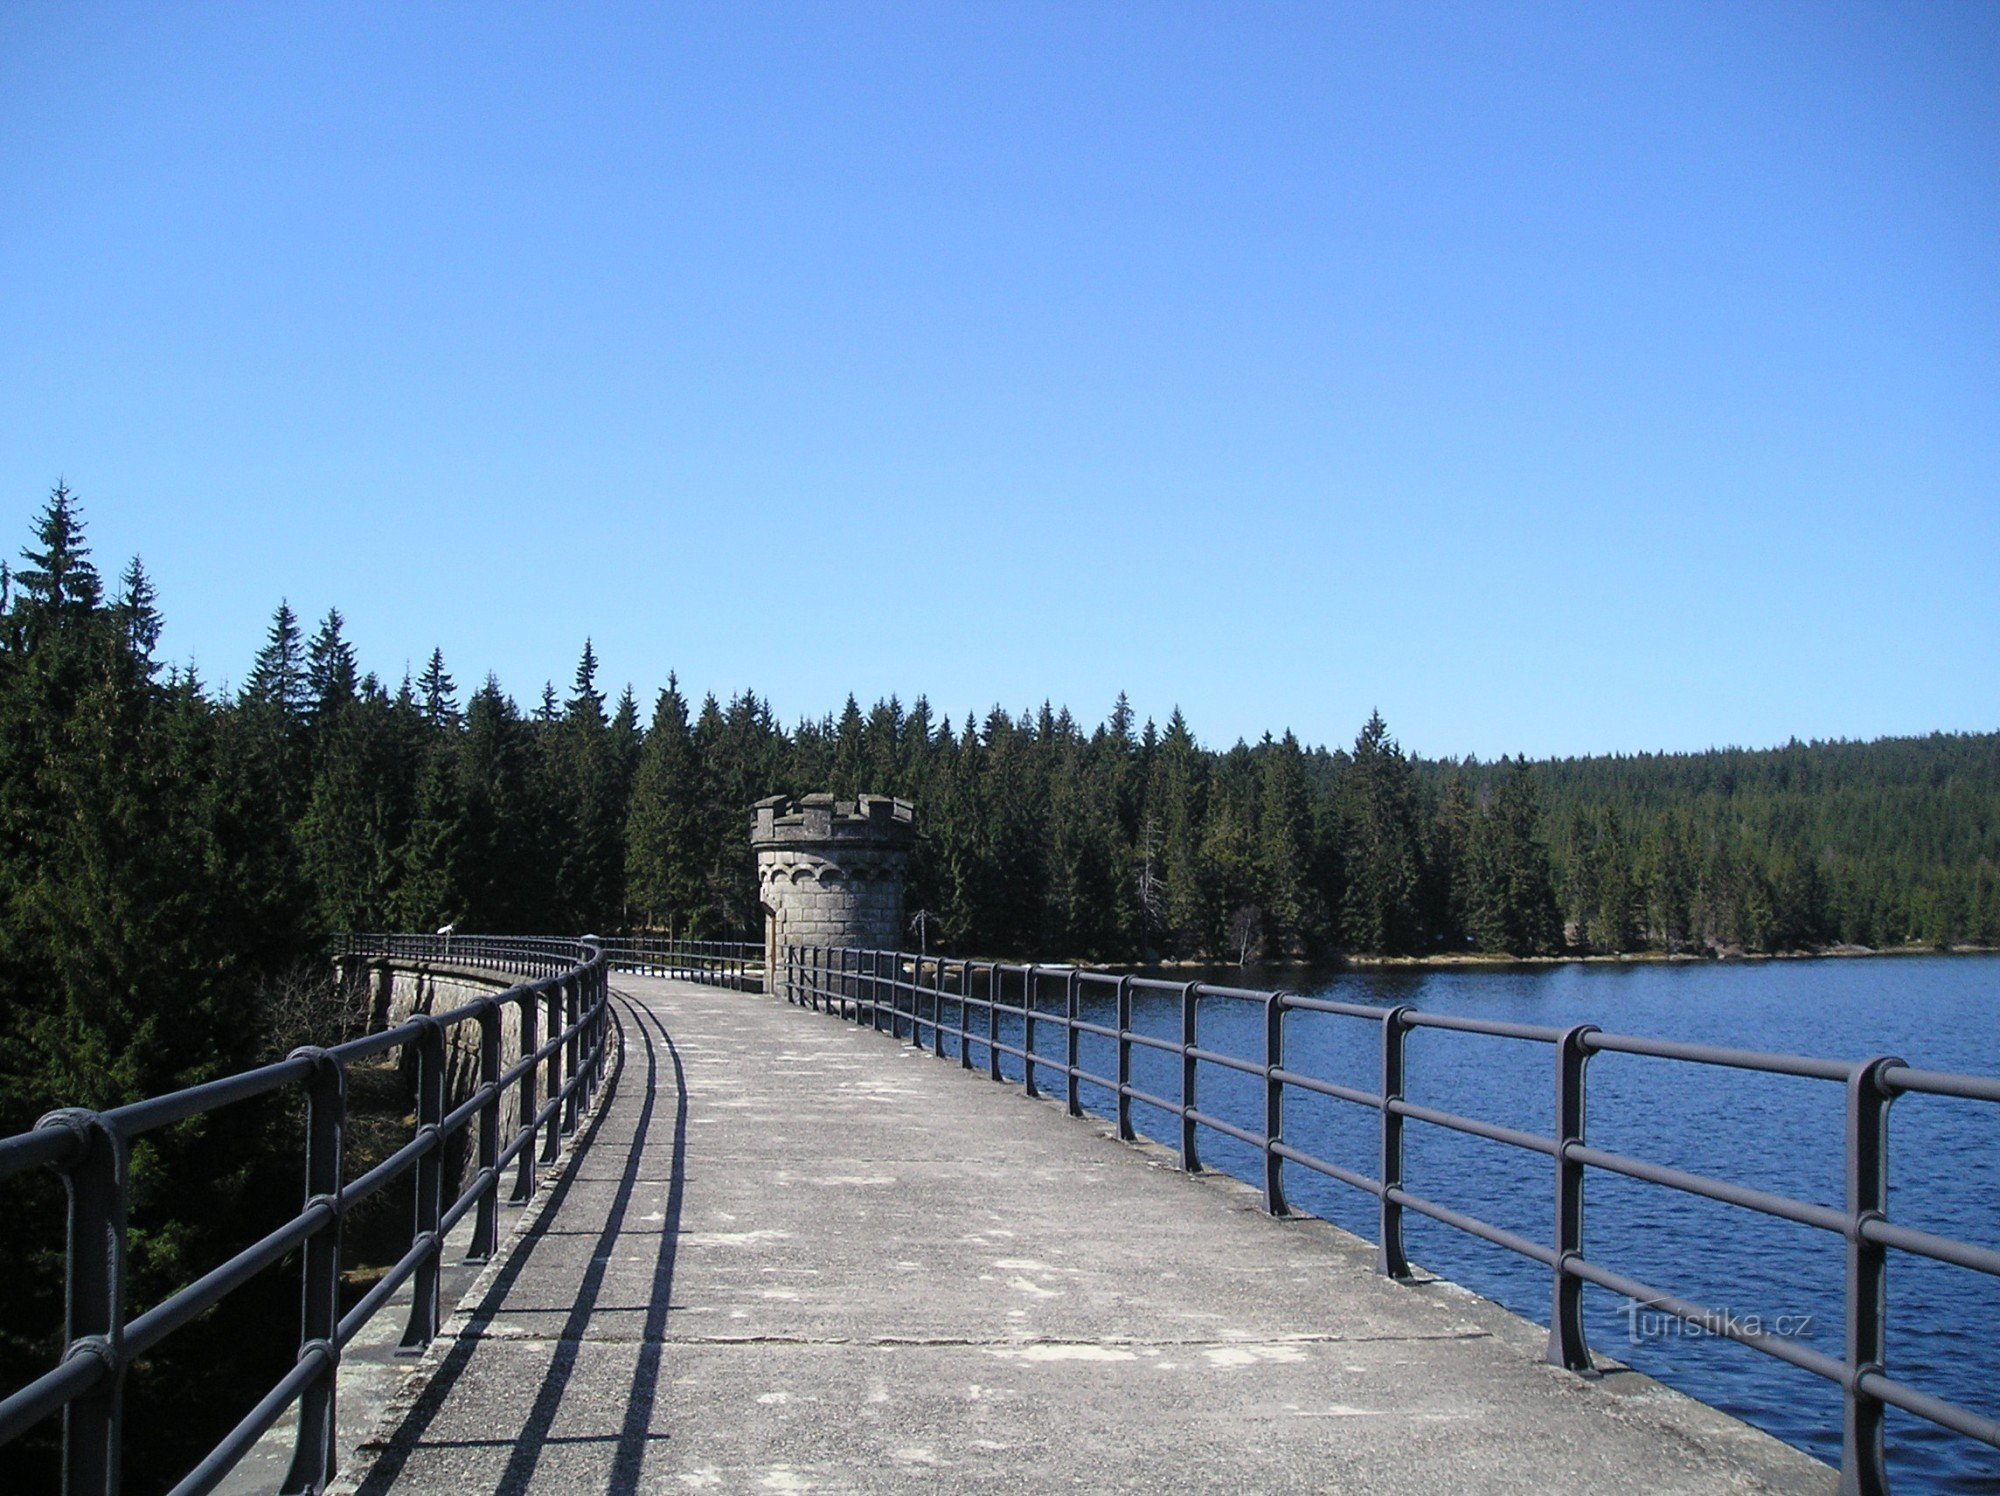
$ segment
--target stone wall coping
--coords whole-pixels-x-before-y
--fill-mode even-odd
[[[914,807],[910,802],[894,797],[864,794],[848,802],[825,793],[796,796],[777,795],[755,802],[751,826],[751,842],[757,850],[836,844],[844,849],[872,846],[906,849],[914,843]]]

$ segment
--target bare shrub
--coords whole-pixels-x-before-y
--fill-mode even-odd
[[[303,1046],[331,1047],[369,1032],[372,1000],[365,980],[343,982],[337,974],[318,963],[302,962],[260,984],[259,1007],[265,1034],[265,1050],[275,1059]]]

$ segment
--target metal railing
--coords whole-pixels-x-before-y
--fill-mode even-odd
[[[401,1348],[418,1351],[435,1336],[440,1322],[440,1266],[446,1234],[476,1211],[468,1260],[485,1260],[497,1247],[501,1178],[510,1163],[516,1170],[511,1203],[525,1203],[536,1190],[538,1163],[551,1162],[603,1080],[607,1047],[607,960],[593,942],[540,938],[356,935],[343,939],[341,954],[370,961],[463,966],[525,979],[442,1014],[418,1014],[391,1028],[334,1046],[301,1048],[277,1063],[102,1112],[74,1109],[51,1112],[30,1132],[0,1139],[0,1180],[43,1166],[63,1174],[69,1197],[65,1349],[56,1367],[0,1401],[0,1448],[46,1418],[62,1413],[64,1490],[70,1496],[116,1496],[121,1479],[124,1376],[131,1363],[260,1273],[299,1253],[303,1288],[298,1357],[293,1367],[173,1489],[176,1496],[211,1491],[295,1402],[299,1404],[297,1439],[283,1492],[318,1492],[334,1474],[336,1393],[342,1350],[407,1281],[415,1286]],[[143,1313],[131,1316],[127,1302],[129,1167],[133,1140],[177,1122],[296,1087],[305,1092],[304,1208],[290,1220]],[[356,1178],[345,1177],[348,1067],[401,1048],[415,1052],[416,1119],[411,1140]],[[339,1309],[342,1221],[356,1205],[415,1169],[415,1211],[408,1250],[344,1315]],[[446,1111],[447,1040],[463,1025],[476,1025],[479,1083],[461,1103]],[[451,1139],[476,1124],[476,1172],[470,1185],[448,1203],[444,1197],[444,1156]],[[517,1092],[519,1125],[503,1146],[500,1105],[511,1087]],[[520,1040],[511,1063],[503,1057],[504,1014],[518,1009]]]
[[[2000,1251],[1898,1224],[1888,1219],[1888,1117],[1898,1095],[1919,1094],[2000,1103],[2000,1079],[1918,1069],[1891,1055],[1849,1062],[1611,1034],[1592,1026],[1544,1027],[1258,991],[1051,966],[923,957],[901,952],[795,946],[781,952],[778,988],[788,1001],[868,1024],[945,1058],[951,1036],[962,1068],[973,1069],[973,1046],[984,1049],[989,1078],[1002,1081],[1002,1056],[1019,1060],[1026,1094],[1038,1095],[1037,1071],[1061,1077],[1068,1114],[1083,1116],[1082,1085],[1101,1087],[1114,1097],[1117,1135],[1134,1141],[1133,1102],[1145,1103],[1178,1119],[1180,1164],[1190,1172],[1200,1169],[1199,1130],[1206,1127],[1259,1151],[1264,1209],[1285,1214],[1284,1165],[1291,1162],[1377,1201],[1377,1268],[1386,1275],[1405,1278],[1404,1214],[1412,1211],[1543,1264],[1553,1275],[1547,1360],[1572,1371],[1591,1367],[1582,1314],[1582,1287],[1590,1283],[1822,1377],[1844,1393],[1841,1492],[1885,1492],[1884,1406],[1889,1406],[2000,1449],[2000,1422],[1891,1378],[1885,1367],[1888,1249],[2000,1278]],[[1589,1146],[1585,1141],[1585,1070],[1591,1055],[1609,1052],[1824,1081],[1846,1088],[1845,1206],[1835,1209]],[[1583,1212],[1588,1170],[1598,1170],[1828,1232],[1845,1240],[1844,1353],[1838,1358],[1626,1276],[1584,1255]],[[1553,1129],[1547,1136],[1412,1103],[1405,1096],[1408,1035],[1419,1029],[1448,1030],[1549,1047],[1553,1057]],[[1530,1239],[1408,1190],[1404,1177],[1404,1129],[1412,1121],[1542,1155],[1550,1161],[1555,1203],[1550,1240]],[[1379,1085],[1365,1090],[1287,1068],[1285,1016],[1294,1012],[1324,1014],[1368,1024],[1378,1031]],[[1372,1176],[1305,1152],[1284,1140],[1284,1101],[1291,1089],[1373,1110],[1379,1117],[1378,1171]],[[1207,1064],[1262,1082],[1262,1127],[1244,1127],[1201,1108],[1197,1081]],[[1261,1006],[1263,1045],[1253,1057],[1203,1047],[1199,1015],[1204,1002]],[[1155,1095],[1132,1084],[1135,1047],[1178,1058],[1179,1096]],[[1178,1000],[1179,1039],[1134,1030],[1133,997],[1147,992]],[[1081,1037],[1094,1035],[1115,1045],[1115,1075],[1092,1074],[1080,1065]],[[1082,1017],[1085,996],[1109,997],[1116,1019],[1108,1026]],[[1037,1052],[1036,1034],[1044,1025],[1063,1033],[1063,1060]],[[1001,1015],[1020,1023],[1021,1044],[1002,1038]]]
[[[600,942],[613,970],[681,979],[743,991],[760,992],[765,990],[765,948],[757,943],[677,940],[654,936],[609,937]]]

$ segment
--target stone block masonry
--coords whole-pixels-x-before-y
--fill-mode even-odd
[[[756,802],[750,830],[757,861],[760,901],[765,911],[766,969],[776,971],[780,951],[790,945],[849,946],[897,950],[903,943],[905,877],[915,835],[914,812],[909,802],[885,796],[863,794],[853,801],[839,801],[829,793],[799,797],[775,796]]]

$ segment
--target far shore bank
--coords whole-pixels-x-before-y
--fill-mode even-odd
[[[1414,956],[1345,955],[1314,958],[1262,958],[1246,963],[1201,959],[1180,959],[1130,963],[1076,963],[1109,967],[1132,965],[1151,970],[1210,970],[1235,967],[1382,970],[1486,968],[1534,966],[1679,964],[1688,965],[1885,957],[1944,956],[1987,956],[2000,954],[2000,947],[1961,944],[1946,948],[1913,944],[1886,948],[1844,945],[1819,949],[1776,952],[1716,951],[1516,956],[1505,953],[1449,953]]]

